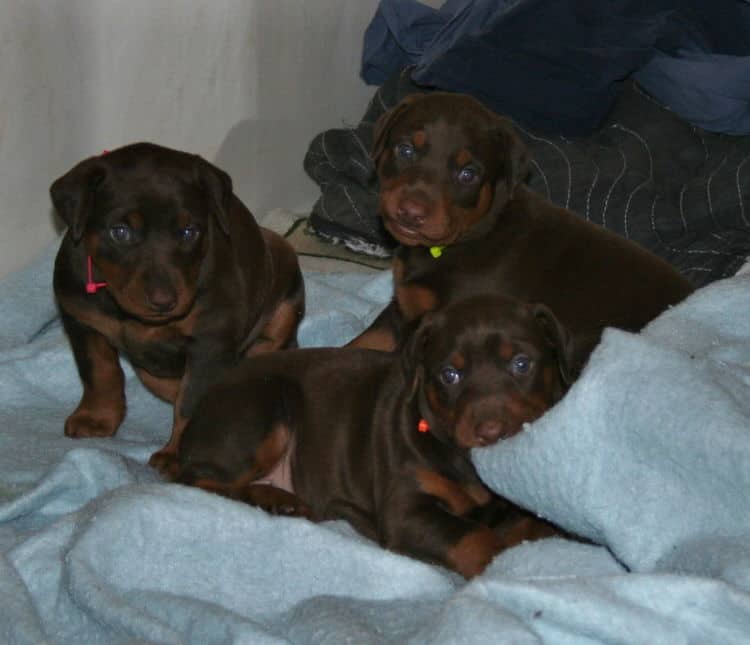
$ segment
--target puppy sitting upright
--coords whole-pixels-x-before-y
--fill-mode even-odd
[[[184,424],[201,393],[242,356],[296,345],[296,329],[304,309],[304,288],[295,253],[281,237],[258,227],[250,213],[233,193],[229,175],[199,157],[148,143],[137,143],[81,162],[51,185],[52,202],[68,227],[56,259],[54,289],[83,385],[83,399],[65,423],[65,434],[71,437],[109,436],[116,432],[125,415],[124,379],[118,355],[127,356],[141,380],[156,395],[174,404],[174,420],[170,442],[150,459],[153,466],[168,471]]]
[[[449,567],[467,577],[479,574],[497,553],[526,539],[553,534],[552,527],[492,494],[480,481],[469,458],[469,448],[489,445],[518,433],[524,423],[535,420],[563,395],[568,379],[566,334],[548,309],[497,297],[479,297],[462,301],[426,317],[401,355],[350,348],[303,349],[256,357],[233,370],[200,401],[185,430],[177,456],[182,467],[176,479],[279,513],[306,516],[315,520],[344,519],[365,535],[396,551]]]
[[[380,184],[380,213],[387,229],[399,243],[393,263],[394,300],[369,329],[351,343],[356,346],[392,350],[397,344],[404,324],[459,298],[478,293],[504,293],[526,301],[545,303],[569,330],[574,342],[573,373],[579,372],[606,325],[636,331],[670,305],[678,302],[692,292],[692,286],[663,260],[630,241],[548,202],[521,183],[527,172],[527,150],[510,123],[466,95],[438,93],[410,96],[380,118],[375,127],[373,153]]]

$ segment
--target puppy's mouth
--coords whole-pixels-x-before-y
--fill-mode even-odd
[[[383,218],[386,229],[395,237],[397,241],[405,246],[425,246],[448,245],[454,241],[455,236],[446,234],[438,235],[429,235],[420,227],[401,222],[396,216],[384,213]]]
[[[391,217],[385,217],[385,226],[399,241],[406,242],[411,242],[418,243],[423,237],[417,228],[410,227],[403,224]]]
[[[180,298],[177,302],[170,306],[156,306],[148,303],[146,299],[141,296],[137,300],[112,288],[110,292],[124,313],[146,325],[163,325],[175,322],[186,317],[192,308],[193,299]]]
[[[166,312],[156,312],[144,310],[136,310],[131,307],[123,308],[130,316],[136,319],[140,322],[149,325],[163,325],[171,323],[181,319],[187,315],[187,311],[183,309]]]
[[[523,424],[505,414],[500,417],[494,417],[481,420],[460,419],[456,428],[456,442],[466,448],[479,448],[491,446],[501,441],[508,439],[521,431]]]
[[[177,320],[185,316],[185,314],[181,312],[157,313],[150,313],[134,313],[133,316],[137,318],[142,322],[149,324],[166,324]]]

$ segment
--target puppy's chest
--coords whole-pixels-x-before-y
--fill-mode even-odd
[[[184,372],[186,363],[186,351],[187,339],[177,330],[169,326],[150,328],[136,322],[126,322],[122,324],[117,341],[118,348],[135,366],[145,370],[156,377],[171,378],[181,377]]]
[[[447,304],[455,299],[491,292],[505,291],[505,285],[507,281],[507,268],[499,250],[496,257],[466,253],[456,253],[454,249],[444,249],[442,256],[435,258],[431,257],[426,249],[410,249],[408,254],[396,258],[394,262],[394,288],[397,301],[404,316],[409,320],[419,317],[426,312]]]

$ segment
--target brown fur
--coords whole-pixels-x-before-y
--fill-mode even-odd
[[[141,142],[81,162],[51,185],[52,202],[69,227],[55,261],[54,290],[83,384],[82,401],[65,423],[65,434],[71,437],[107,436],[115,433],[124,417],[126,404],[119,355],[127,356],[144,384],[156,395],[174,404],[174,421],[170,442],[150,459],[153,465],[167,472],[171,468],[180,433],[198,398],[222,372],[248,354],[296,345],[296,328],[304,309],[304,291],[295,253],[281,237],[258,227],[249,211],[233,193],[229,176],[200,157]],[[86,293],[87,255],[92,258],[94,281],[107,283],[95,293]]]
[[[178,453],[180,468],[175,480],[260,506],[271,512],[311,517],[316,520],[345,519],[365,535],[398,552],[449,567],[468,577],[478,574],[502,548],[518,543],[526,535],[537,537],[554,533],[551,526],[492,494],[476,476],[468,451],[513,436],[557,401],[567,388],[569,351],[566,334],[546,307],[486,296],[462,301],[424,318],[401,355],[351,348],[303,349],[253,357],[234,370],[199,403],[186,428]],[[499,346],[513,346],[513,355],[503,360]],[[420,418],[429,423],[429,432],[419,432]],[[278,435],[280,427],[288,429],[290,436]]]
[[[528,152],[510,123],[467,96],[438,92],[408,97],[376,123],[373,152],[380,184],[380,210],[385,226],[399,242],[394,261],[394,300],[373,325],[350,345],[388,351],[400,343],[406,324],[428,312],[475,293],[501,293],[526,301],[543,303],[552,309],[572,335],[574,348],[573,372],[579,372],[606,325],[636,331],[668,307],[684,299],[692,290],[691,285],[664,261],[633,242],[558,207],[530,191],[522,182],[528,170]],[[413,150],[408,147],[414,132],[420,133],[421,146]],[[433,258],[425,247],[444,246],[441,257]]]

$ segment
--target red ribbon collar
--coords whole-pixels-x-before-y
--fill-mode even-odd
[[[107,286],[107,282],[95,282],[93,278],[92,259],[90,255],[87,258],[87,280],[85,286],[85,290],[87,294],[95,294],[99,289]]]

